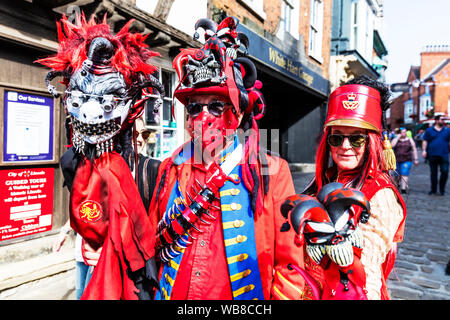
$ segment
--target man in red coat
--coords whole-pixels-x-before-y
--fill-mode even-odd
[[[287,196],[295,192],[288,164],[278,157],[270,155],[259,147],[259,135],[256,123],[264,114],[265,106],[262,95],[258,90],[263,86],[256,78],[256,68],[248,58],[237,57],[239,45],[248,46],[246,35],[236,32],[237,19],[229,16],[218,25],[209,19],[199,19],[195,29],[202,27],[205,31],[205,44],[199,49],[184,49],[174,60],[173,65],[181,81],[173,96],[186,106],[187,119],[186,126],[192,138],[161,164],[157,181],[156,193],[150,207],[149,216],[157,232],[156,253],[161,263],[159,273],[159,287],[155,299],[231,299],[240,300],[263,299],[302,299],[304,280],[294,271],[288,269],[287,264],[291,261],[303,265],[303,249],[292,245],[294,231],[282,232],[284,220],[280,213],[280,205]]]

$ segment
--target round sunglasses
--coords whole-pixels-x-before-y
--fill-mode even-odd
[[[342,146],[343,143],[345,138],[348,138],[350,145],[355,148],[359,148],[363,146],[365,143],[368,137],[367,135],[361,134],[346,135],[338,134],[332,134],[328,136],[327,140],[329,144],[333,147],[338,147]]]
[[[186,106],[186,110],[188,115],[193,118],[197,117],[203,110],[203,107],[206,106],[209,113],[217,117],[219,117],[222,115],[226,108],[224,107],[229,103],[227,103],[220,101],[213,101],[206,104],[198,103],[196,102],[187,104]]]

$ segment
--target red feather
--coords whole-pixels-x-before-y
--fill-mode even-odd
[[[57,24],[57,33],[59,42],[59,46],[57,54],[49,57],[35,61],[57,71],[64,71],[73,72],[82,66],[83,61],[87,59],[87,51],[92,40],[98,37],[103,37],[109,40],[113,44],[116,49],[115,54],[111,61],[115,69],[123,75],[127,84],[135,81],[138,73],[149,74],[155,72],[157,68],[148,62],[151,57],[159,56],[159,53],[151,51],[145,41],[146,37],[139,33],[130,33],[129,29],[134,20],[132,19],[126,23],[122,29],[115,35],[111,34],[109,25],[106,22],[106,14],[103,18],[103,22],[97,24],[93,16],[88,22],[83,13],[77,17],[75,23],[71,23],[64,14],[61,20]]]

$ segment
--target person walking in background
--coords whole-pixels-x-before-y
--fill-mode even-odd
[[[392,147],[394,150],[397,162],[397,166],[400,177],[400,189],[403,194],[407,193],[408,185],[408,179],[410,171],[412,164],[417,165],[419,164],[417,150],[413,139],[407,136],[407,130],[404,128],[400,128],[400,135],[393,139],[391,143]]]
[[[406,136],[409,138],[410,138],[414,137],[412,135],[412,131],[411,130],[407,130],[406,132]]]
[[[417,149],[421,149],[422,145],[424,130],[422,129],[420,129],[417,133],[414,138],[416,143],[416,147]]]
[[[426,130],[423,136],[422,149],[422,156],[427,159],[430,167],[430,171],[431,189],[428,195],[434,195],[437,193],[438,177],[438,167],[440,168],[439,189],[440,195],[444,195],[446,184],[448,178],[449,162],[449,153],[450,131],[439,114],[435,118],[435,124]]]

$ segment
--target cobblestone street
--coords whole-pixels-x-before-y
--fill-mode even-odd
[[[400,243],[396,263],[388,281],[389,291],[393,300],[450,300],[450,276],[445,274],[445,269],[450,256],[449,252],[450,238],[449,232],[450,226],[450,183],[447,184],[447,194],[443,196],[429,196],[430,185],[429,180],[429,166],[422,161],[418,166],[412,168],[409,182],[410,191],[405,197],[408,211],[404,241]],[[298,173],[294,172],[293,175],[296,191],[300,193],[312,177],[313,173]]]

